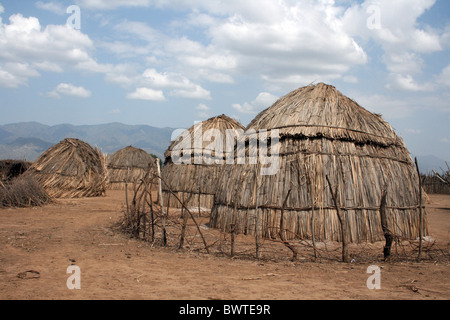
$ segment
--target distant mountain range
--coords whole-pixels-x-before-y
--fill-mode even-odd
[[[13,159],[33,161],[37,159],[43,152],[55,144],[67,138],[77,138],[99,148],[102,152],[110,154],[127,146],[131,145],[142,149],[163,159],[165,150],[170,146],[172,132],[176,129],[170,128],[158,128],[146,125],[127,125],[119,123],[114,123],[98,125],[85,125],[77,126],[68,124],[64,124],[52,126],[45,125],[35,122],[27,122],[25,123],[20,123],[0,125],[0,159]],[[442,173],[442,169],[447,170],[446,161],[432,155],[425,156],[417,156],[420,171],[424,173],[430,173],[433,169]]]
[[[150,153],[162,158],[165,151],[170,144],[171,135],[174,129],[170,128],[160,128],[144,125],[127,125],[119,123],[114,123],[99,125],[85,125],[77,126],[68,124],[64,124],[52,126],[45,125],[35,122],[27,122],[14,124],[0,125],[0,159],[16,159],[32,161],[36,160],[42,153],[50,147],[66,138],[76,138],[98,147],[103,153],[112,153],[125,147],[131,145],[135,147],[143,149]]]
[[[447,163],[450,167],[450,161],[446,161],[432,155],[429,155],[425,156],[417,156],[418,165],[421,173],[427,174],[432,173],[433,169],[434,170],[439,173],[443,173],[443,171],[447,171],[448,170]]]

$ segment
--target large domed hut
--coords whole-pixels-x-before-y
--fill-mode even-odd
[[[317,241],[342,241],[340,219],[346,225],[346,242],[372,242],[385,239],[380,216],[383,191],[386,192],[384,207],[389,232],[405,239],[415,239],[419,236],[420,208],[418,175],[413,161],[403,141],[381,116],[368,111],[330,85],[321,83],[300,88],[281,98],[270,107],[259,114],[248,126],[246,132],[253,130],[257,133],[261,131],[278,132],[278,169],[272,174],[261,175],[262,162],[228,165],[223,168],[223,178],[216,191],[215,204],[211,213],[210,226],[229,232],[233,226],[233,232],[273,238],[278,237],[282,222],[284,239],[311,239],[312,233]],[[337,191],[338,207],[334,199],[330,190]],[[272,151],[277,149],[266,140]]]
[[[109,158],[107,167],[108,171],[108,188],[114,190],[125,190],[125,186],[132,188],[135,183],[139,183],[142,179],[146,178],[148,183],[154,180],[156,173],[157,175],[156,159],[144,150],[131,146],[129,146],[117,151]]]
[[[165,153],[165,162],[161,173],[163,180],[163,196],[165,205],[169,204],[171,208],[182,208],[181,203],[172,195],[175,194],[189,208],[198,208],[208,211],[212,208],[214,201],[214,197],[217,187],[223,183],[220,179],[222,174],[222,169],[226,161],[227,143],[227,136],[230,142],[230,137],[234,139],[244,132],[245,127],[237,121],[225,115],[220,115],[198,123],[186,130],[175,139]]]
[[[92,197],[104,195],[106,186],[106,166],[103,156],[98,149],[95,149],[85,142],[77,139],[68,138],[53,146],[43,153],[31,166],[25,173],[25,175],[30,175],[35,178],[51,197],[58,198],[69,198]]]

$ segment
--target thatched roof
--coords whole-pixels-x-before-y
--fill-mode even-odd
[[[248,127],[256,130],[267,129],[279,129],[281,137],[290,136],[309,138],[320,138],[344,140],[365,144],[369,143],[384,146],[403,145],[403,143],[388,123],[383,120],[381,116],[370,112],[359,105],[354,101],[347,97],[331,86],[321,83],[315,86],[306,86],[293,91],[280,99],[269,108],[258,114]]]
[[[209,165],[204,162],[198,163],[194,162],[194,157],[199,155],[215,157],[225,159],[225,141],[223,142],[224,150],[224,154],[217,154],[211,142],[206,140],[213,137],[207,137],[208,133],[214,133],[214,129],[219,132],[224,140],[226,139],[226,131],[229,130],[236,132],[237,137],[244,130],[244,126],[237,121],[225,115],[220,115],[209,119],[193,126],[188,129],[177,139],[171,144],[165,153],[165,162],[161,173],[164,181],[170,186],[163,185],[163,189],[166,203],[169,198],[170,206],[180,208],[180,204],[172,197],[168,189],[176,193],[180,199],[184,198],[186,205],[211,209],[218,180],[221,175],[222,164],[215,164]],[[183,155],[191,159],[191,164],[184,164],[174,163],[172,157],[172,152],[176,149],[182,138],[187,135],[191,140],[191,144],[188,148],[183,148]],[[201,146],[197,146],[194,141],[202,141]],[[201,131],[199,126],[201,123]]]
[[[107,165],[108,171],[109,188],[114,189],[125,189],[125,183],[130,184],[137,182],[145,177],[146,174],[149,170],[156,174],[156,164],[154,158],[144,150],[132,146],[128,146],[114,153],[110,158]],[[153,179],[151,175],[150,179]]]
[[[50,196],[57,198],[71,198],[100,196],[104,194],[105,190],[106,174],[106,168],[103,157],[98,149],[94,149],[87,143],[77,139],[67,138],[44,152],[32,165],[25,174],[33,176],[44,188]]]
[[[211,118],[192,126],[183,133],[190,135],[192,141],[191,148],[185,148],[185,154],[191,154],[193,156],[197,154],[204,155],[210,155],[214,151],[211,147],[211,141],[207,141],[208,137],[204,134],[212,130],[219,130],[225,140],[225,134],[227,130],[245,130],[244,126],[234,119],[233,119],[223,114],[222,115]],[[183,137],[182,133],[168,148],[165,153],[165,162],[168,163],[172,162],[171,155],[172,151],[178,146],[180,141]],[[202,144],[200,148],[194,144],[194,140],[202,141]],[[201,124],[201,130],[198,129]]]
[[[410,239],[417,238],[419,222],[418,176],[407,148],[388,123],[380,116],[369,112],[352,100],[346,97],[332,86],[321,83],[298,89],[281,98],[270,107],[259,114],[246,129],[267,130],[279,129],[280,134],[279,169],[275,175],[260,176],[260,165],[249,164],[241,165],[227,165],[223,170],[223,177],[216,194],[215,204],[211,214],[211,226],[228,231],[233,223],[236,232],[255,234],[255,228],[258,234],[267,237],[276,237],[279,232],[281,210],[284,204],[284,222],[286,238],[310,238],[312,234],[311,220],[314,213],[314,235],[317,240],[340,240],[340,224],[326,179],[327,175],[332,183],[339,185],[340,202],[349,232],[348,242],[374,241],[383,239],[379,212],[382,190],[387,187],[388,228],[395,234]]]

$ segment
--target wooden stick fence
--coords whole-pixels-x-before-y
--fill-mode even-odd
[[[268,257],[281,257],[280,245],[288,249],[292,254],[291,261],[307,260],[314,261],[332,260],[338,257],[338,242],[314,242],[314,217],[312,213],[310,222],[312,237],[308,240],[292,234],[287,241],[286,235],[290,232],[285,226],[286,218],[287,201],[293,190],[298,186],[292,185],[284,195],[279,227],[273,238],[255,237],[250,242],[251,236],[237,236],[235,229],[236,222],[235,217],[238,206],[237,202],[230,204],[233,218],[230,222],[230,230],[229,234],[214,230],[207,231],[208,240],[204,233],[207,228],[202,230],[194,215],[185,204],[189,202],[193,194],[182,194],[171,192],[165,181],[159,175],[149,171],[144,178],[134,185],[131,196],[129,188],[125,188],[126,207],[124,223],[132,236],[156,244],[168,246],[170,240],[171,245],[179,250],[183,249],[189,244],[188,248],[197,248],[204,251],[208,254],[223,253],[232,258],[252,256],[257,259],[264,259]],[[443,250],[438,249],[433,243],[417,243],[410,240],[406,240],[392,232],[388,227],[386,212],[387,205],[386,200],[388,191],[385,187],[382,191],[381,202],[378,208],[382,223],[381,227],[386,240],[384,247],[378,251],[373,250],[379,246],[363,244],[347,244],[347,231],[345,223],[345,209],[339,204],[339,183],[333,185],[327,175],[326,180],[333,199],[340,223],[341,238],[340,258],[342,262],[350,263],[350,249],[353,257],[377,257],[382,251],[385,261],[394,257],[398,259],[409,259],[411,252],[419,252],[422,260],[424,252],[427,258],[448,257]],[[169,207],[165,208],[160,190],[162,186],[167,187],[170,196],[180,203],[181,213],[176,216],[169,214]],[[258,196],[258,189],[254,189],[254,207],[263,206]],[[255,229],[259,228],[264,219],[255,213]],[[158,187],[156,200],[151,192],[154,186]],[[315,207],[315,198],[312,194],[311,207]],[[311,177],[305,177],[307,181],[311,182]],[[392,246],[395,250],[395,256],[391,251]],[[303,180],[299,179],[299,184],[303,185]],[[258,185],[258,176],[254,185]],[[220,241],[219,247],[214,246]],[[420,202],[418,207],[422,206]]]

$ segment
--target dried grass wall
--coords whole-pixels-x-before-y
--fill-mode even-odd
[[[211,118],[201,123],[201,131],[195,125],[186,131],[190,138],[192,143],[184,152],[184,156],[188,156],[191,160],[189,164],[174,163],[172,156],[172,152],[177,146],[180,140],[174,141],[168,149],[165,154],[166,159],[161,174],[163,179],[167,184],[163,184],[163,190],[164,204],[174,208],[181,208],[180,203],[171,194],[170,190],[176,194],[178,198],[184,201],[186,206],[210,210],[214,202],[214,195],[220,181],[223,164],[207,164],[203,161],[198,164],[194,160],[195,155],[202,155],[215,156],[214,150],[207,149],[211,142],[202,140],[207,132],[212,129],[219,131],[225,140],[226,134],[226,130],[244,130],[244,127],[238,122],[224,115]],[[195,139],[200,139],[201,143],[200,150],[194,143]],[[224,147],[226,143],[224,140]],[[221,155],[224,159],[226,157]]]
[[[260,176],[258,165],[228,165],[224,168],[211,215],[211,226],[229,232],[233,226],[235,232],[273,238],[277,237],[280,230],[281,212],[284,208],[285,239],[310,239],[313,233],[317,241],[332,240],[341,241],[340,223],[326,178],[339,188],[340,207],[344,215],[344,222],[347,226],[347,241],[358,242],[384,240],[380,217],[381,196],[383,188],[387,190],[388,229],[394,234],[409,239],[414,239],[419,236],[419,197],[418,176],[411,158],[403,142],[380,116],[372,114],[344,96],[333,87],[321,84],[299,89],[281,99],[254,119],[247,129],[280,129],[280,170],[273,176]]]
[[[114,153],[110,158],[107,165],[108,173],[108,188],[114,190],[124,190],[126,185],[131,189],[135,183],[144,178],[149,171],[156,175],[156,169],[155,158],[149,154],[144,150],[130,146],[129,146]],[[154,180],[153,176],[149,176],[151,180]]]

